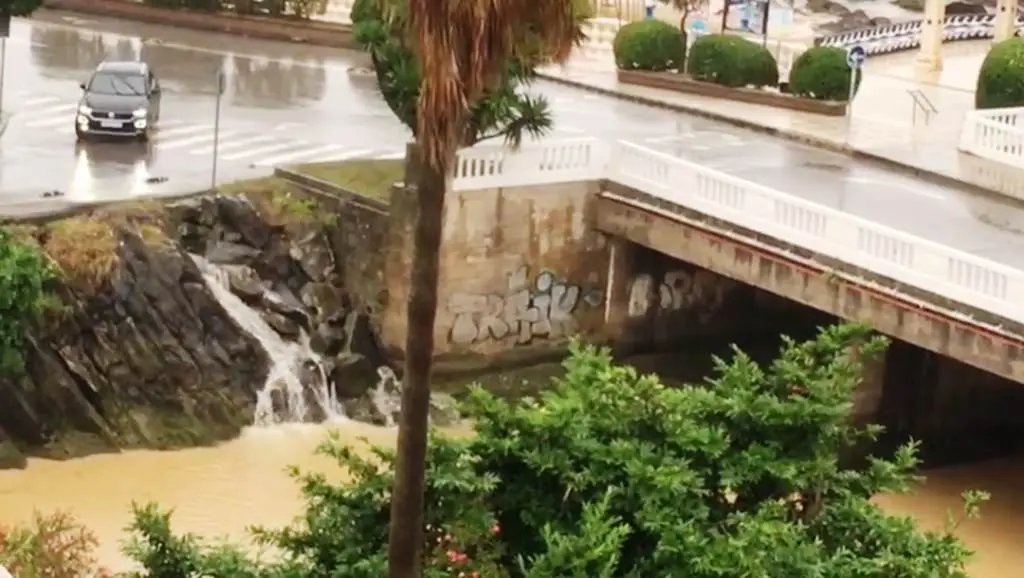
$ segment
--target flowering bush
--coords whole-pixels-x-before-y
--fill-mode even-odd
[[[422,556],[425,578],[604,578],[677,576],[691,578],[819,578],[963,578],[968,551],[949,530],[939,533],[920,532],[910,520],[887,515],[869,501],[875,493],[903,490],[910,486],[917,463],[914,445],[899,450],[893,459],[871,458],[856,467],[839,462],[839,455],[863,438],[877,436],[878,428],[859,430],[851,425],[852,395],[859,382],[863,363],[882,351],[886,343],[858,326],[824,329],[817,339],[804,343],[787,342],[776,361],[763,368],[738,351],[729,363],[718,359],[715,377],[705,384],[667,389],[655,378],[612,363],[609,353],[577,344],[566,362],[567,375],[539,399],[511,404],[476,390],[469,405],[477,436],[464,441],[433,435],[429,445]],[[333,486],[322,474],[297,474],[307,506],[299,522],[283,529],[255,531],[260,542],[284,554],[269,564],[224,547],[206,547],[194,537],[174,537],[167,516],[152,506],[138,510],[133,554],[151,578],[381,578],[385,573],[394,452],[377,447],[373,459],[362,458],[333,438],[320,448],[351,472],[351,482]],[[981,494],[969,494],[968,513],[973,515]]]
[[[97,537],[66,512],[59,512],[47,515],[36,513],[28,524],[17,526],[0,526],[0,567],[4,567],[16,578],[108,578],[114,576],[111,572],[98,566],[95,551],[98,545]]]

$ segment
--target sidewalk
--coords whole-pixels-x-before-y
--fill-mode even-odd
[[[914,51],[870,60],[853,107],[852,119],[830,117],[618,83],[611,60],[579,57],[564,67],[549,67],[540,73],[545,79],[637,102],[702,116],[819,147],[872,160],[947,184],[998,193],[1024,200],[1024,172],[959,153],[957,149],[965,114],[974,107],[973,84],[985,49],[972,42],[947,52],[945,68],[941,76],[922,80],[913,78]],[[915,122],[912,90],[920,90],[939,112],[927,122],[919,109]]]

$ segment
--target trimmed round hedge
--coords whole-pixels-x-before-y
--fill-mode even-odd
[[[691,46],[687,72],[695,79],[732,87],[743,87],[750,86],[758,88],[778,85],[778,65],[773,55],[764,47],[738,36],[719,34],[714,34],[699,37]]]
[[[1021,63],[1024,62],[1024,38],[1011,38],[995,44],[989,51],[980,68],[975,92],[975,107],[981,109],[1017,107],[1024,106],[1024,68]]]
[[[850,93],[851,70],[847,62],[847,53],[844,49],[836,47],[819,47],[810,48],[801,54],[794,62],[789,75],[789,92],[800,97],[823,101],[845,102],[849,99]],[[858,69],[856,79],[858,87],[861,77],[861,73]]]
[[[619,69],[659,71],[681,69],[686,60],[686,37],[678,28],[659,20],[641,20],[624,25],[617,33],[612,46],[616,63]]]

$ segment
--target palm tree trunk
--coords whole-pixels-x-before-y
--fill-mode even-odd
[[[417,201],[410,294],[407,311],[407,329],[405,371],[398,439],[396,473],[392,497],[388,557],[389,561],[388,578],[421,578],[421,549],[423,541],[423,519],[426,454],[431,373],[434,344],[434,328],[438,299],[439,259],[442,237],[443,213],[446,179],[444,173],[422,161],[419,147],[409,146],[407,157],[407,182],[414,182]]]

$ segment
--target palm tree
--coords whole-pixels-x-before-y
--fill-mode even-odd
[[[395,485],[393,489],[389,545],[389,578],[417,578],[421,576],[422,519],[430,385],[433,352],[444,200],[457,150],[467,137],[472,105],[501,82],[510,62],[542,56],[560,64],[568,59],[571,49],[582,40],[578,15],[580,3],[569,0],[408,0],[407,38],[418,63],[421,83],[416,109],[416,148],[407,162],[406,182],[415,186],[418,210],[414,230],[414,249],[407,316],[405,375],[399,429]]]

